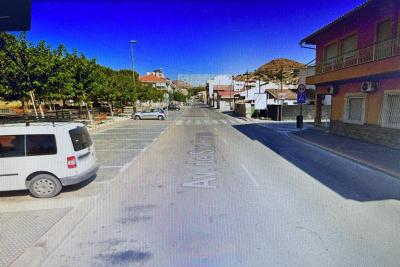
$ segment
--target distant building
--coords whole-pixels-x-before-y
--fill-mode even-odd
[[[164,90],[169,92],[173,90],[172,81],[166,78],[162,70],[156,70],[152,72],[149,72],[144,76],[139,77],[139,81],[145,84],[148,84],[160,90]]]
[[[349,136],[371,142],[386,145],[391,147],[400,148],[400,0],[370,0],[319,30],[301,41],[302,45],[316,45],[316,60],[315,73],[308,75],[305,84],[316,85],[316,106],[315,125],[321,126],[324,115],[322,111],[323,103],[329,95],[332,100],[330,131],[337,134]]]

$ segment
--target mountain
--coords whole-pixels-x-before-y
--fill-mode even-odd
[[[281,72],[283,68],[283,77],[284,83],[289,84],[298,84],[299,80],[299,74],[298,72],[300,69],[305,67],[305,65],[299,62],[290,59],[278,58],[280,59],[275,59],[263,65],[253,72],[249,73],[247,79],[251,80],[255,80],[260,79],[264,81],[267,81],[280,83]],[[237,80],[245,81],[247,74],[241,74],[236,77]]]
[[[173,82],[176,86],[176,87],[181,89],[185,89],[187,90],[192,88],[193,86],[190,84],[184,81],[178,80],[174,80]]]

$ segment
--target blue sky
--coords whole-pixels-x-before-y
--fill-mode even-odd
[[[45,40],[54,47],[63,42],[69,50],[76,49],[91,58],[96,58],[99,63],[115,69],[130,68],[129,40],[134,39],[139,41],[135,49],[136,68],[141,74],[160,67],[172,78],[176,78],[178,74],[217,73],[239,74],[249,70],[253,70],[272,59],[282,57],[293,59],[305,63],[311,61],[315,56],[314,51],[300,48],[298,43],[301,39],[362,3],[365,0],[348,0],[344,1],[330,0],[317,1],[303,0],[292,1],[282,0],[213,1],[209,0],[191,1],[176,0],[170,1],[155,0],[151,1],[143,0],[100,0],[33,0],[32,13],[32,28],[27,37],[34,42]]]

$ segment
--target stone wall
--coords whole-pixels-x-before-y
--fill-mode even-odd
[[[387,146],[393,148],[400,149],[400,130],[398,129],[384,128],[377,125],[360,125],[354,124],[344,123],[340,121],[331,121],[331,127],[330,131],[335,134],[346,136],[362,140],[368,142],[382,145]]]

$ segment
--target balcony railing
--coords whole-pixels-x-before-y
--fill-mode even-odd
[[[371,46],[344,54],[337,57],[325,60],[324,62],[316,65],[316,73],[321,74],[342,69],[367,63],[377,61],[398,55],[400,55],[400,38],[397,38],[389,40],[383,42],[377,43]]]

